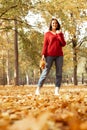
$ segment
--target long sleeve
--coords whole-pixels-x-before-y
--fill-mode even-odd
[[[45,55],[46,57],[47,53],[48,43],[47,36],[47,32],[44,36],[44,41],[42,51],[42,55]]]
[[[65,46],[66,44],[63,33],[61,31],[58,35],[57,33],[58,37],[58,38],[61,44],[61,46]]]

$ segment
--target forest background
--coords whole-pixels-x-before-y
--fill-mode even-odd
[[[37,81],[40,75],[40,71],[39,64],[41,57],[41,51],[42,49],[44,32],[46,31],[50,21],[52,17],[56,17],[59,21],[61,25],[67,44],[64,48],[64,57],[63,78],[63,82],[70,83],[74,83],[72,84],[77,85],[80,83],[85,84],[83,83],[87,83],[87,4],[87,0],[55,0],[57,1],[51,0],[9,0],[11,1],[5,0],[1,0],[0,3],[0,84],[6,85],[15,84],[13,85],[30,84],[35,84]],[[54,77],[55,73],[54,72],[54,65],[52,69],[50,72],[49,77],[51,83]]]

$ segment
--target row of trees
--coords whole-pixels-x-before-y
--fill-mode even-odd
[[[65,58],[64,67],[64,72],[68,75],[73,73],[74,83],[76,86],[78,83],[77,78],[77,74],[78,66],[79,62],[84,60],[84,73],[87,68],[86,64],[87,60],[87,26],[84,27],[84,22],[86,22],[87,18],[86,0],[75,0],[77,1],[69,0],[71,1],[65,0],[67,1],[61,0],[55,0],[57,1],[51,0],[47,1],[45,0],[39,1],[41,0],[11,0],[9,1],[5,0],[1,0],[0,5],[0,34],[0,72],[2,77],[7,79],[7,84],[10,84],[12,80],[13,82],[14,80],[14,85],[19,85],[19,79],[22,78],[27,77],[27,80],[30,76],[31,78],[34,74],[34,78],[39,76],[38,72],[39,68],[39,63],[41,55],[41,50],[43,42],[43,31],[41,31],[43,27],[44,26],[48,26],[49,22],[52,17],[57,17],[60,22],[62,27],[62,31],[64,32],[66,40],[67,40],[67,45],[64,49]],[[35,14],[39,14],[44,19],[45,23],[36,21],[36,24],[32,25],[30,23],[30,19],[26,19],[27,14],[28,15],[29,11]],[[84,33],[82,36],[82,31],[85,27]]]

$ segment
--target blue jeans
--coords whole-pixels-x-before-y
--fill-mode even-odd
[[[38,82],[38,86],[41,87],[42,87],[47,76],[50,70],[53,63],[54,62],[55,62],[56,70],[56,80],[55,85],[56,87],[60,87],[61,86],[62,78],[62,72],[63,60],[63,56],[52,56],[54,57],[50,56],[47,56],[46,59],[46,65],[45,70],[44,68],[41,74],[40,78]]]

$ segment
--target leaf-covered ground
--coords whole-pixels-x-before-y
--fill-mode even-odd
[[[0,130],[87,130],[87,86],[65,86],[61,87],[59,96],[55,96],[54,93],[54,87],[52,86],[44,86],[41,91],[41,95],[40,96],[36,96],[34,95],[36,87],[34,86],[0,86]]]

